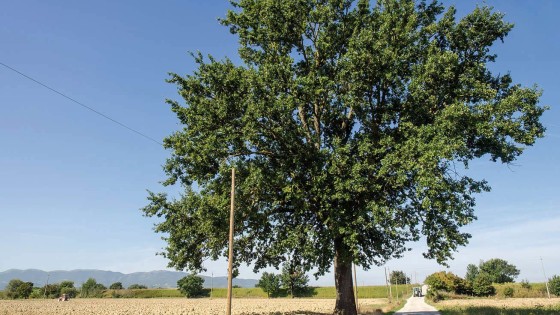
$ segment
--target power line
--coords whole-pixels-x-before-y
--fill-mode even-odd
[[[1,62],[0,61],[0,65],[1,65],[26,78],[36,83],[69,100],[93,112],[98,115],[119,125],[153,142],[159,145],[163,145],[161,142],[151,137],[120,122],[98,111],[93,108],[86,105],[47,85],[19,71]]]

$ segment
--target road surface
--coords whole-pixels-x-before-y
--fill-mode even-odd
[[[433,307],[429,305],[424,302],[424,297],[410,297],[404,307],[395,313],[395,315],[399,314],[404,315],[439,315],[439,312]]]

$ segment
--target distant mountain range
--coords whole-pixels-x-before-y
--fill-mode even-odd
[[[34,269],[21,270],[15,269],[11,269],[6,271],[0,272],[0,290],[4,289],[10,280],[15,279],[19,279],[26,282],[32,282],[37,287],[44,286],[48,279],[48,283],[57,283],[67,280],[74,281],[76,287],[80,287],[88,278],[94,278],[97,282],[109,287],[112,283],[121,282],[125,288],[132,284],[139,284],[144,285],[150,288],[176,288],[178,280],[189,274],[189,273],[173,271],[160,271],[138,272],[127,274],[117,272],[98,270],[76,270],[64,271],[60,270],[54,271],[46,271]],[[205,281],[204,287],[210,288],[213,284],[213,288],[220,288],[227,287],[227,277],[212,277],[201,276]],[[254,279],[241,279],[233,278],[233,284],[242,287],[254,287],[258,281]]]

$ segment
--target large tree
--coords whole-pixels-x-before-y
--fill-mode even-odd
[[[471,237],[459,228],[474,220],[475,194],[490,189],[485,181],[464,175],[471,160],[487,156],[493,161],[512,162],[545,131],[539,120],[545,109],[538,106],[540,90],[513,84],[510,74],[494,75],[487,66],[497,58],[489,51],[493,43],[504,38],[513,27],[500,14],[482,6],[457,21],[454,8],[445,9],[440,3],[408,0],[380,0],[373,4],[366,0],[238,0],[222,21],[239,38],[241,63],[193,55],[199,69],[185,77],[173,73],[169,81],[177,86],[184,102],[169,101],[183,128],[165,139],[164,146],[173,151],[165,166],[167,185],[181,184],[186,190],[179,199],[170,199],[164,194],[149,193],[150,204],[142,210],[148,216],[163,217],[154,230],[163,233],[168,244],[163,253],[176,269],[202,270],[204,260],[226,256],[231,167],[237,170],[234,264],[253,263],[256,270],[269,266],[277,267],[290,256],[306,270],[324,274],[333,264],[337,291],[335,314],[356,314],[351,275],[352,262],[366,269],[402,255],[410,241],[418,241],[424,234],[429,250],[423,255],[443,263]]]

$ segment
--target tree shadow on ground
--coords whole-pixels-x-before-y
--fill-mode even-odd
[[[560,307],[551,307],[535,306],[537,307],[525,308],[510,308],[488,307],[469,307],[447,310],[441,310],[440,313],[442,315],[530,315],[556,315],[560,314]]]
[[[317,294],[316,288],[312,287],[307,287],[307,288],[300,290],[294,294],[293,298],[307,298],[316,296]],[[291,297],[287,289],[280,289],[277,293],[273,294],[270,295],[271,298],[282,298]],[[306,314],[304,313],[297,313],[300,314]]]

